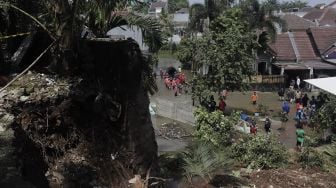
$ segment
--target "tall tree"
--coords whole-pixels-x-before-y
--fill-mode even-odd
[[[196,70],[200,67],[205,65],[209,66],[208,74],[204,75],[197,74],[194,78],[194,97],[206,97],[211,92],[218,92],[220,88],[227,87],[230,89],[244,89],[246,86],[245,80],[252,74],[252,64],[254,56],[254,50],[257,46],[255,33],[250,31],[247,22],[240,20],[242,13],[241,9],[228,9],[224,15],[220,16],[213,21],[210,26],[210,34],[197,42],[197,50],[193,59],[194,67]]]
[[[276,36],[277,32],[277,28],[275,24],[278,24],[281,28],[285,29],[286,24],[285,23],[280,17],[274,16],[273,12],[279,8],[278,4],[276,0],[269,0],[263,4],[260,4],[258,0],[248,0],[244,2],[241,5],[243,12],[243,17],[248,21],[250,30],[252,30],[256,32],[258,38],[257,40],[259,44],[260,44],[262,49],[264,49],[269,41],[275,41]]]

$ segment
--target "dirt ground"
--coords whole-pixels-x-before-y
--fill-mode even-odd
[[[319,170],[315,169],[305,169],[297,168],[293,167],[293,168],[280,169],[264,170],[257,172],[252,173],[249,181],[250,185],[255,186],[259,188],[271,188],[269,187],[284,188],[304,187],[311,188],[336,188],[336,174],[331,172],[323,172]]]

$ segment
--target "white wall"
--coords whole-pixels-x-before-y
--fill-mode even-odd
[[[114,28],[107,32],[107,36],[113,38],[113,36],[124,36],[124,39],[131,38],[135,40],[138,43],[141,50],[146,51],[148,50],[148,46],[143,42],[143,37],[141,29],[136,26],[129,26],[125,25],[120,27]]]

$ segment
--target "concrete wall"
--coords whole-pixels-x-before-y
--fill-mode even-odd
[[[184,103],[180,103],[174,102],[164,99],[156,99],[156,111],[157,115],[158,115],[172,119],[185,123],[186,123],[194,125],[195,121],[193,114],[193,112],[192,114],[194,108],[189,105],[187,105]]]

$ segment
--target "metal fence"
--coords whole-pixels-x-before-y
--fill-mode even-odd
[[[257,76],[252,76],[251,80],[249,82],[251,88],[249,88],[253,90],[266,91],[278,91],[280,87],[285,87],[286,79],[287,78],[283,75],[255,75]]]

